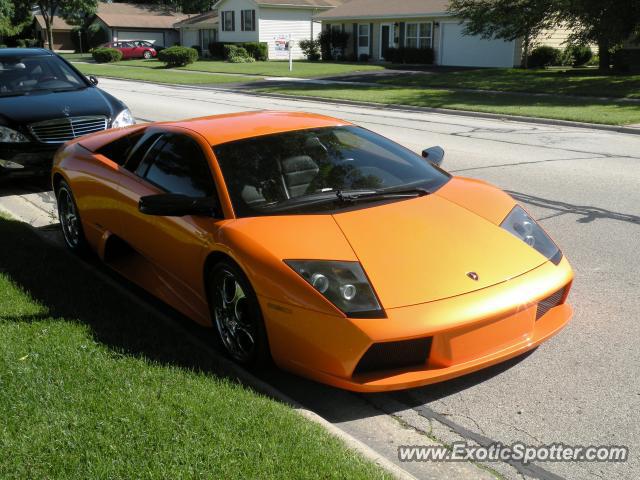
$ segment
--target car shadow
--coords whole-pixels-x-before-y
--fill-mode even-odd
[[[30,322],[65,319],[87,325],[94,339],[120,355],[128,355],[163,364],[179,367],[241,382],[228,367],[228,363],[212,352],[208,346],[214,343],[214,330],[200,326],[106,267],[96,258],[91,256],[81,259],[62,248],[60,235],[55,226],[44,227],[38,231],[25,224],[0,217],[0,271],[42,307],[39,312],[21,315],[9,314],[0,310],[0,320],[16,322]],[[463,391],[502,373],[525,359],[529,353],[490,368],[446,382],[401,392],[377,394],[357,394],[311,381],[272,367],[261,370],[256,376],[277,388],[295,401],[314,411],[329,421],[337,423],[361,419],[414,407]],[[157,312],[169,317],[171,322],[164,321]],[[123,292],[123,288],[129,291],[134,298]]]
[[[32,193],[42,193],[51,191],[51,179],[47,176],[30,176],[10,178],[2,178],[0,175],[0,197],[2,197]]]

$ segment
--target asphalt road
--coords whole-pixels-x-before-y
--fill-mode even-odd
[[[495,473],[508,478],[603,478],[640,479],[640,326],[640,136],[592,130],[434,114],[336,105],[323,102],[282,100],[238,93],[189,88],[177,88],[103,79],[99,86],[126,102],[139,120],[169,120],[238,111],[264,109],[309,111],[341,117],[376,131],[416,151],[432,145],[442,145],[447,153],[444,165],[452,174],[484,179],[510,192],[538,219],[557,241],[575,269],[576,277],[570,300],[575,308],[575,317],[565,330],[533,352],[502,365],[446,383],[394,394],[359,395],[332,389],[278,371],[267,374],[266,379],[297,400],[393,459],[398,444],[431,444],[435,440],[448,443],[463,439],[479,442],[584,445],[627,445],[632,452],[627,463],[563,463],[539,462],[532,465],[485,463],[493,472],[474,466],[460,466],[460,477],[490,477]],[[419,478],[451,477],[453,466],[406,464],[402,465]]]

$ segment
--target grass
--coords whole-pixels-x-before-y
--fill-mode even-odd
[[[473,93],[439,89],[353,86],[335,85],[296,85],[291,85],[261,88],[260,91],[274,93],[344,100],[352,100],[377,103],[442,108],[513,115],[517,115],[616,125],[640,123],[640,105],[623,102],[589,100],[567,97],[534,97],[526,95],[510,94]]]
[[[602,74],[594,69],[537,69],[533,70],[511,69],[479,69],[396,76],[391,78],[380,79],[379,83],[389,85],[417,88],[439,87],[444,88],[473,89],[514,92],[545,93],[559,95],[565,95],[634,98],[640,99],[640,74]]]
[[[289,407],[255,393],[217,374],[219,368],[210,354],[158,319],[149,309],[138,306],[70,254],[41,240],[28,226],[0,216],[0,412],[0,479],[40,478],[59,479],[110,478],[118,479],[197,478],[385,478],[385,473],[352,452],[318,426],[303,419]]]
[[[101,64],[87,64],[77,63],[73,65],[85,75],[91,75],[148,81],[162,83],[168,83],[190,85],[206,85],[236,83],[244,83],[258,80],[254,77],[218,75],[213,74],[201,73],[183,72],[175,70],[145,68],[121,66],[121,61],[117,66]]]

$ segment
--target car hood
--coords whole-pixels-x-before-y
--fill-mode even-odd
[[[538,252],[503,229],[469,210],[437,195],[431,195],[370,208],[365,208],[333,215],[335,220],[360,261],[383,305],[387,309],[424,303],[463,294],[503,282],[535,268],[547,260]],[[477,281],[469,277],[468,272],[476,272]]]
[[[0,97],[0,121],[4,121],[4,125],[20,125],[63,117],[65,116],[64,110],[68,112],[68,116],[104,115],[111,118],[124,107],[122,103],[110,95],[94,87],[89,87],[82,90],[55,93],[45,92],[19,96]]]

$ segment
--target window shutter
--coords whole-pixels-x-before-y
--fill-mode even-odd
[[[356,58],[356,60],[358,59],[359,43],[359,32],[358,28],[359,28],[357,23],[353,23],[353,46],[354,52],[353,52]]]
[[[369,55],[373,60],[373,38],[374,24],[372,23],[370,23],[369,28]]]
[[[400,22],[399,27],[400,32],[399,35],[399,47],[404,47],[405,45],[405,22]]]
[[[235,11],[232,11],[231,14],[232,22],[232,26],[231,31],[235,31]]]
[[[256,25],[255,10],[251,10],[252,22],[252,31],[256,31]]]
[[[243,10],[241,10],[241,31],[245,31],[245,21],[246,23],[245,17],[246,19],[245,11]]]

